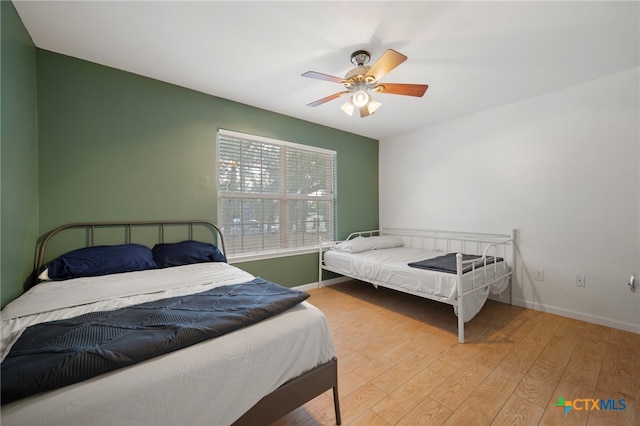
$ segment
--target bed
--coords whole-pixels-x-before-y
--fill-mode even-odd
[[[277,314],[234,331],[157,356],[60,387],[37,392],[5,403],[5,377],[3,373],[3,401],[1,419],[3,425],[88,425],[92,424],[143,425],[254,425],[267,424],[328,390],[333,390],[336,423],[341,424],[337,384],[337,361],[330,331],[325,316],[305,299]],[[162,267],[135,269],[106,275],[74,277],[64,280],[48,280],[32,287],[2,310],[2,364],[11,359],[11,348],[18,348],[36,327],[44,327],[79,318],[99,316],[129,308],[162,304],[168,300],[207,297],[251,287],[248,283],[264,281],[221,260],[196,260],[171,264],[172,258],[165,256]],[[46,274],[56,274],[57,264],[48,253],[54,235],[59,241],[57,250],[64,254],[70,246],[101,248],[121,244],[111,242],[123,237],[125,246],[152,245],[155,261],[156,247],[172,247],[185,241],[212,246],[216,256],[225,254],[223,237],[216,225],[203,221],[166,221],[162,222],[141,222],[77,223],[62,226],[47,234],[40,245],[35,269],[41,279],[51,278]],[[285,293],[303,293],[267,282],[269,287]],[[63,231],[72,235],[66,238],[59,238]],[[202,253],[199,245],[196,257]]]
[[[458,319],[458,341],[464,344],[464,325],[478,313],[491,293],[497,295],[499,301],[511,302],[510,283],[514,268],[516,233],[514,229],[510,234],[488,234],[422,230],[396,229],[385,229],[354,232],[343,241],[328,241],[321,243],[319,251],[319,285],[323,286],[323,270],[328,271],[369,283],[452,305]]]

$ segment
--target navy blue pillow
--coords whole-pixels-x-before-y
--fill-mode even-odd
[[[156,268],[152,253],[148,247],[138,244],[123,244],[125,245],[87,247],[69,252],[59,257],[47,265],[49,280],[64,280],[73,278],[97,276]]]
[[[206,262],[227,262],[227,259],[215,245],[191,240],[174,243],[170,243],[156,244],[152,250],[154,260],[159,268]]]

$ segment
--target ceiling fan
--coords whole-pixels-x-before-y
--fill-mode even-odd
[[[406,56],[392,49],[388,49],[383,54],[372,66],[365,65],[370,61],[370,53],[363,50],[355,51],[351,56],[351,62],[358,67],[351,70],[342,78],[312,71],[305,72],[301,76],[342,84],[347,90],[336,93],[308,104],[307,106],[314,107],[346,95],[350,95],[341,108],[347,115],[352,115],[355,108],[359,108],[360,116],[364,118],[372,114],[380,107],[381,103],[375,100],[371,94],[373,92],[419,97],[423,96],[429,85],[417,84],[385,83],[378,82],[381,78],[406,60]]]

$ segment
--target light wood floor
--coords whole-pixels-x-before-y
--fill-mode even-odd
[[[350,280],[333,286],[310,290],[310,302],[325,312],[331,327],[338,358],[339,390],[343,425],[640,425],[640,335],[531,310],[489,301],[475,318],[466,324],[466,341],[463,345],[457,343],[457,321],[451,306]],[[335,424],[331,393],[327,392],[275,422],[272,426],[297,425],[307,426]],[[577,410],[585,405],[577,399],[614,399],[620,409],[619,399],[624,399],[625,410]],[[577,405],[565,415],[557,405],[559,396]]]

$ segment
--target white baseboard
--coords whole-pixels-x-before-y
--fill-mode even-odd
[[[343,282],[353,280],[352,278],[346,277],[338,277],[336,278],[328,279],[322,281],[322,287],[333,285]],[[320,286],[318,282],[306,284],[294,287],[294,289],[298,290],[305,291],[312,289],[319,288]]]
[[[342,276],[330,279],[324,280],[321,282],[321,286],[324,287],[329,286],[348,281],[353,281],[354,279],[350,277]]]
[[[623,322],[582,312],[575,311],[542,304],[519,299],[515,299],[512,304],[514,305],[557,315],[609,327],[640,334],[640,325],[631,323]]]

